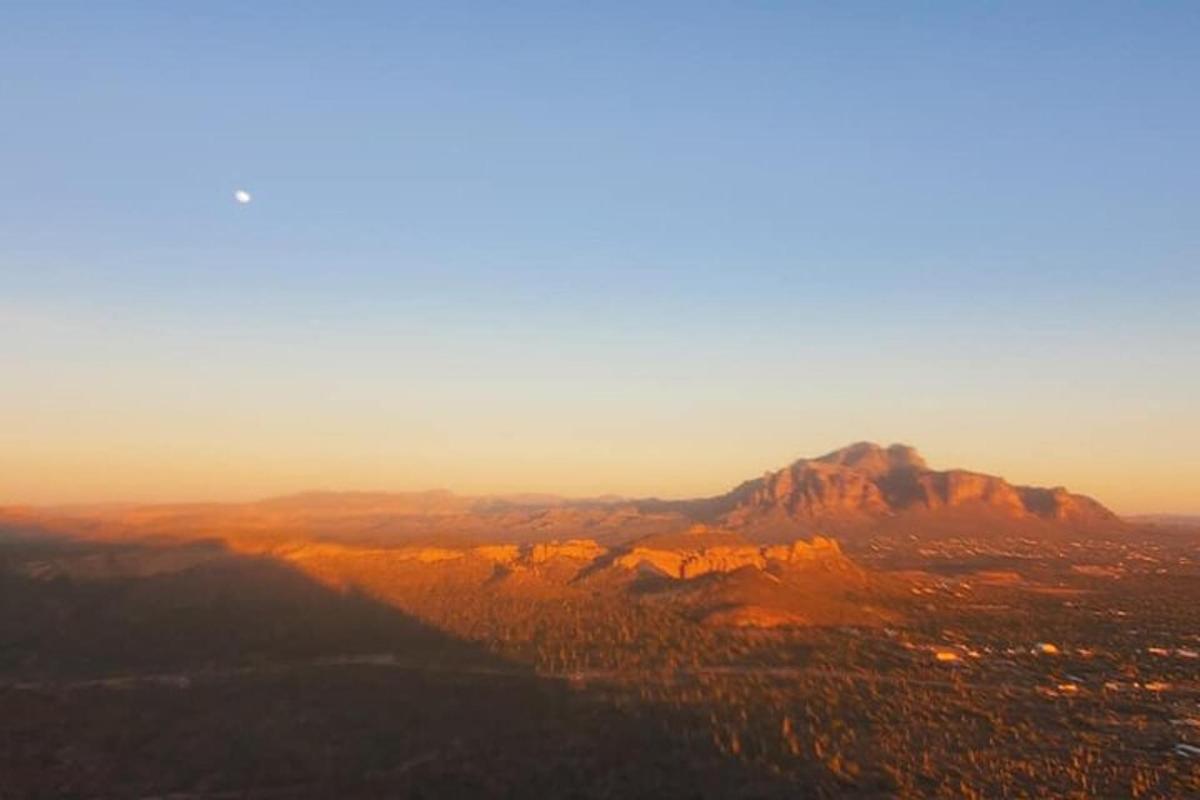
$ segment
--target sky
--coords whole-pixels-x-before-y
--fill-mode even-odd
[[[1200,6],[1194,3],[404,2],[9,2],[0,7],[0,503],[247,499],[306,489],[509,491],[676,496],[716,493],[763,471],[861,439],[914,444],[934,467],[960,466],[1089,493],[1121,512],[1200,512]]]

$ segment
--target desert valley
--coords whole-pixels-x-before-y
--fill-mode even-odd
[[[996,476],[930,468],[911,446],[860,443],[750,479],[719,496],[686,500],[316,492],[247,503],[2,509],[0,526],[0,769],[5,797],[87,797],[682,796],[805,797],[1189,796],[1200,792],[1200,533],[1190,520],[1123,520],[1095,500],[1058,488],[1015,486]]]

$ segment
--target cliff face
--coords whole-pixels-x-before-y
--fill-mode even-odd
[[[1087,521],[1095,519],[1115,520],[1116,516],[1101,504],[1090,497],[1070,493],[1063,487],[1046,488],[1030,487],[1020,487],[1019,491],[1026,508],[1042,517],[1062,521]]]
[[[888,504],[878,484],[866,473],[848,467],[816,463],[799,462],[748,484],[739,492],[738,509],[779,509],[791,516],[815,516],[828,513],[885,513],[888,509]]]
[[[343,588],[364,581],[384,586],[390,582],[429,583],[453,581],[525,591],[570,590],[571,586],[608,588],[647,576],[685,583],[739,574],[744,582],[752,575],[768,575],[772,585],[783,576],[803,576],[803,583],[815,589],[818,585],[833,592],[862,584],[867,574],[845,555],[835,541],[821,537],[770,546],[752,544],[735,533],[696,526],[686,532],[651,536],[623,546],[608,549],[590,539],[540,543],[528,546],[504,545],[488,546],[365,548],[332,543],[296,542],[272,547],[266,553],[284,560],[325,583]]]
[[[672,537],[671,544],[659,544],[649,541],[634,544],[614,558],[614,566],[627,569],[655,573],[667,577],[686,580],[712,573],[729,573],[746,567],[764,571],[770,567],[808,566],[820,563],[840,566],[848,564],[836,542],[816,535],[811,541],[796,540],[788,545],[760,546],[750,544],[730,534],[717,534],[729,537],[729,543],[715,543],[704,541],[705,536],[695,534],[695,545],[688,546],[687,537]]]
[[[1084,524],[1118,521],[1116,516],[1093,499],[1069,493],[1061,487],[1050,489],[1014,486],[1000,477],[956,469],[942,471],[932,470],[913,448],[898,444],[885,448],[871,443],[858,443],[814,459],[801,459],[784,468],[743,484],[727,495],[708,503],[722,510],[721,522],[735,528],[749,527],[764,520],[867,520],[913,511],[936,511],[944,509],[978,509],[1014,519],[1033,519]]]

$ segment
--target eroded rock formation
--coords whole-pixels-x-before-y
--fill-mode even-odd
[[[927,511],[973,507],[1013,517],[1077,523],[1115,522],[1117,517],[1093,499],[1070,493],[1060,487],[1052,489],[1015,486],[996,476],[958,469],[933,471],[913,448],[903,445],[880,446],[864,441],[813,459],[801,459],[784,468],[743,484],[722,498],[703,501],[724,511],[719,518],[722,523],[735,529],[745,527],[766,516],[794,519],[853,518],[870,519],[916,510]]]

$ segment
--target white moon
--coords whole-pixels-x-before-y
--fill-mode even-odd
[[[247,204],[251,202],[252,198],[249,192],[243,189],[239,189],[234,192],[234,198],[238,204]]]

